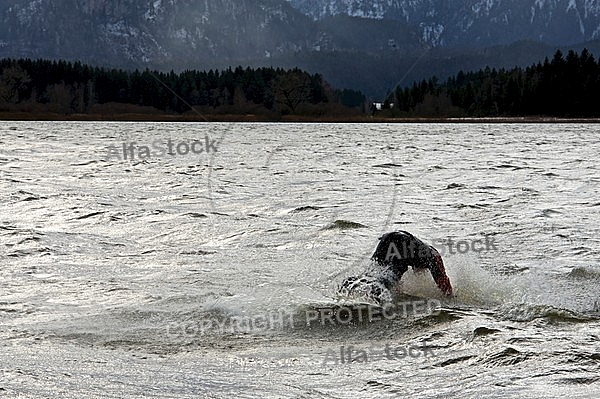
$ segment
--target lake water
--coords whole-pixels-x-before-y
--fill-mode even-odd
[[[597,398],[600,394],[600,169],[600,126],[588,124],[261,124],[0,122],[0,396],[15,398],[155,398],[283,398],[480,397],[507,398]],[[405,229],[440,249],[456,294],[453,298],[442,298],[429,275],[407,272],[394,296],[394,311],[381,314],[361,300],[338,297],[336,287],[345,277],[363,272],[382,232]],[[174,155],[166,154],[169,139]]]

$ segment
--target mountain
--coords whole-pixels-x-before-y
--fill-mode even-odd
[[[399,20],[418,30],[423,41],[435,46],[450,46],[471,45],[486,46],[508,44],[520,40],[536,40],[555,45],[566,45],[600,38],[600,2],[596,0],[537,0],[533,1],[513,0],[376,0],[369,1],[357,0],[289,0],[292,5],[314,20],[321,20],[331,16],[343,15],[382,20]]]
[[[373,96],[380,96],[400,82],[408,85],[415,79],[427,78],[433,73],[445,77],[461,69],[478,69],[487,65],[500,66],[526,65],[552,54],[557,47],[597,39],[600,35],[600,6],[597,0],[538,0],[532,1],[498,0],[385,0],[203,0],[12,0],[0,2],[0,57],[21,57],[78,60],[93,64],[127,68],[156,68],[161,70],[210,69],[239,65],[297,67],[324,74],[325,78],[336,87],[358,88]],[[411,67],[420,58],[417,68]]]
[[[306,47],[310,36],[315,36],[309,29],[312,21],[283,1],[271,0],[252,1],[240,0],[208,0],[200,2],[192,0],[70,0],[13,0],[0,6],[0,56],[12,56],[78,58],[85,61],[108,63],[114,65],[141,64],[176,66],[206,61],[257,58],[267,58],[272,54],[294,52]]]

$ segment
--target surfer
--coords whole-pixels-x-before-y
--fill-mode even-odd
[[[379,243],[371,258],[379,268],[375,270],[367,271],[361,276],[347,278],[341,284],[338,291],[344,295],[363,294],[380,302],[386,302],[391,300],[391,292],[399,283],[404,273],[411,267],[416,271],[423,270],[429,270],[439,289],[447,296],[452,295],[453,291],[450,281],[445,271],[441,256],[435,248],[425,243],[407,231],[397,231],[384,234],[380,239]]]

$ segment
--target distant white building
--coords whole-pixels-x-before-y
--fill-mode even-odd
[[[384,103],[380,102],[374,102],[373,101],[372,106],[375,110],[379,111],[383,109],[384,109]],[[394,108],[394,103],[390,103],[389,106],[390,110],[392,108]]]

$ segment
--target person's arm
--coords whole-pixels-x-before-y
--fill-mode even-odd
[[[446,273],[441,256],[435,248],[431,247],[433,254],[433,260],[430,264],[429,268],[433,278],[439,288],[445,295],[450,296],[453,294],[453,289],[451,285],[450,281]]]

